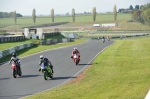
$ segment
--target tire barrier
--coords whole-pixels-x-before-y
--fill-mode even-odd
[[[12,42],[24,40],[25,38],[25,36],[21,36],[9,35],[10,36],[6,36],[0,37],[0,43],[8,42]]]

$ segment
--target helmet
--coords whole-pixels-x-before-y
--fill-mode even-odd
[[[77,50],[77,48],[74,48],[74,50]]]
[[[42,55],[41,54],[40,59],[43,59],[45,57]]]
[[[12,56],[15,57],[17,56],[16,53],[13,53]]]

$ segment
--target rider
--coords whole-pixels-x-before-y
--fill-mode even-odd
[[[19,60],[21,59],[18,58],[16,53],[13,53],[11,58],[9,64],[13,62],[20,68],[20,63]]]
[[[40,66],[43,62],[44,63],[44,67],[50,66],[51,70],[52,68],[52,73],[54,73],[53,69],[53,65],[52,64],[48,59],[49,58],[45,58],[42,54],[40,57],[40,61],[39,64]],[[41,68],[38,70],[41,71]]]
[[[105,37],[103,35],[102,39],[104,43],[105,41]]]
[[[105,40],[105,37],[104,36],[101,38]]]
[[[75,54],[76,53],[79,57],[79,62],[80,60],[80,54],[79,50],[76,49],[78,48],[74,48],[74,50],[72,52],[71,58],[73,58],[73,54]]]

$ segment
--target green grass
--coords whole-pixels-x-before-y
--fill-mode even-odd
[[[1,45],[0,50],[0,51],[3,50],[5,50],[9,48],[14,47],[18,45],[29,43],[31,43],[31,40],[25,40],[17,42],[12,42],[0,43],[0,47]]]
[[[22,18],[17,18],[17,25],[25,26],[30,25],[35,25],[48,23],[52,23],[51,18],[49,17],[37,17],[36,19],[36,23],[33,23],[32,17],[20,17]],[[113,19],[113,14],[98,14],[96,18],[96,21],[103,21],[107,22],[108,21],[112,21]],[[92,15],[80,15],[76,16],[76,22],[93,22],[92,17]],[[0,26],[7,25],[15,25],[13,18],[0,18]],[[65,22],[67,21],[72,22],[72,17],[70,16],[58,16],[60,17],[55,17],[55,22]],[[131,15],[129,14],[118,14],[117,20],[126,20],[131,19]]]
[[[126,21],[131,20],[131,14],[119,14],[118,13],[117,18],[116,22],[113,18],[113,14],[99,14],[96,16],[96,20],[95,23],[92,19],[92,15],[76,15],[75,22],[72,22],[72,20],[71,16],[59,16],[55,17],[55,22],[70,22],[67,24],[62,25],[66,27],[70,26],[74,27],[75,26],[93,26],[93,24],[112,23],[118,23],[118,27],[116,28],[101,28],[104,30],[150,30],[149,27],[150,26],[146,26],[140,23],[134,22],[128,22]],[[23,17],[21,18],[17,18],[17,24],[14,24],[14,22],[13,18],[0,18],[0,27],[3,27],[5,29],[12,30],[16,30],[20,29],[24,27],[33,26],[35,26],[43,24],[48,24],[52,23],[51,18],[49,17],[37,17],[36,19],[36,23],[33,23],[32,18],[33,17]],[[60,30],[66,30],[70,31],[71,30],[75,30],[75,28],[63,28]],[[78,29],[77,27],[76,29]]]
[[[144,99],[149,89],[150,75],[150,46],[149,41],[150,43],[150,37],[146,37],[144,38],[129,39],[123,40],[116,40],[115,43],[98,56],[93,62],[92,64],[92,68],[88,69],[85,74],[84,78],[80,81],[75,83],[70,83],[63,85],[65,86],[58,87],[52,90],[47,91],[31,96],[22,99]]]

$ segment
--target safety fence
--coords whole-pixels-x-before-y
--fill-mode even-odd
[[[147,33],[140,33],[132,34],[134,33],[129,34],[131,33],[123,34],[117,34],[119,33],[113,34],[107,34],[109,33],[104,34],[100,34],[96,33],[98,34],[87,34],[79,35],[79,37],[90,38],[94,38],[92,37],[96,38],[100,38],[104,36],[105,37],[110,36],[108,37],[114,38],[127,37],[132,37],[141,36],[145,36],[149,34]]]

